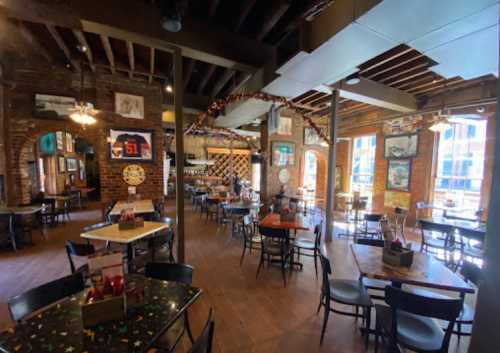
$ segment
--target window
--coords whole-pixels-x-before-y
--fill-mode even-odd
[[[462,119],[460,123],[454,123],[450,128],[440,135],[438,153],[437,166],[434,190],[434,204],[444,206],[449,199],[454,202],[456,206],[473,212],[479,208],[480,202],[480,194],[482,182],[485,153],[486,129],[486,121],[482,120]]]
[[[368,136],[356,137],[353,141],[352,159],[351,180],[351,191],[359,191],[363,196],[367,196],[370,204],[373,188],[375,159],[376,141],[376,137],[373,135]]]
[[[316,190],[317,167],[317,159],[315,153],[311,151],[306,151],[305,154],[304,172],[304,176],[303,185],[306,190]]]

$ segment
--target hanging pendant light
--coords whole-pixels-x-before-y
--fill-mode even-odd
[[[93,115],[96,114],[92,104],[84,101],[84,69],[83,60],[82,58],[80,68],[81,66],[80,87],[80,100],[76,103],[72,113],[69,115],[70,119],[76,123],[84,126],[96,124],[97,120]],[[88,49],[84,46],[77,46],[78,49],[83,55]]]

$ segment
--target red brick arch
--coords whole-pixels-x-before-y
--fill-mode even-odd
[[[9,196],[9,204],[22,204],[29,203],[31,199],[31,181],[29,177],[28,164],[29,159],[32,154],[33,147],[38,138],[48,133],[59,131],[66,131],[72,134],[73,137],[81,137],[94,147],[96,154],[100,155],[101,147],[96,132],[99,126],[88,127],[84,129],[80,126],[73,123],[68,123],[64,121],[40,120],[30,120],[28,125],[21,131],[14,132],[11,138],[11,143],[12,147],[11,152],[12,179],[13,192]],[[99,170],[102,166],[99,162]]]

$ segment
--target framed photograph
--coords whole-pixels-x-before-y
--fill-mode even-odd
[[[56,139],[55,135],[54,133],[50,133],[40,137],[39,142],[39,151],[41,155],[45,156],[49,155],[53,155],[55,153],[56,145],[55,139]]]
[[[131,129],[110,129],[109,158],[116,161],[131,161],[129,160],[149,162],[154,160],[154,152],[153,130]]]
[[[292,135],[292,118],[286,117],[279,117],[279,122],[278,129],[277,133],[280,135],[284,135],[288,136]]]
[[[293,166],[295,163],[295,144],[290,142],[272,142],[272,165],[282,167]]]
[[[86,178],[85,166],[85,162],[83,160],[79,160],[79,177],[81,181],[84,181]]]
[[[64,150],[64,141],[63,132],[59,131],[57,131],[56,134],[56,144],[57,150],[62,151]]]
[[[304,144],[307,145],[318,146],[322,146],[326,145],[326,142],[319,136],[314,128],[310,127],[305,127],[304,130]],[[321,127],[320,129],[326,136],[327,132],[327,128],[325,127]]]
[[[64,156],[58,156],[58,167],[59,173],[65,173],[66,169],[66,162]]]
[[[37,117],[48,118],[54,118],[67,116],[71,113],[70,110],[74,108],[77,100],[73,97],[58,96],[43,94],[35,94],[35,114]]]
[[[140,119],[144,119],[144,97],[142,96],[133,95],[122,93],[115,92],[115,112],[120,115],[127,118]]]
[[[71,153],[74,152],[74,148],[72,135],[70,133],[66,133],[66,151]]]
[[[66,170],[69,172],[73,172],[78,171],[78,160],[75,158],[67,158],[66,161]]]
[[[411,158],[416,156],[418,151],[418,133],[412,134],[397,135],[387,136],[385,139],[384,156],[386,159]]]
[[[389,160],[388,163],[387,178],[387,182],[386,189],[389,190],[406,191],[410,191],[411,162],[410,158],[405,160]]]

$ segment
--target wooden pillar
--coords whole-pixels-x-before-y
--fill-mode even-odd
[[[229,163],[230,185],[230,192],[233,193],[234,189],[234,163],[233,144],[233,137],[231,134],[230,139],[230,159]]]
[[[175,121],[176,156],[176,201],[177,233],[177,252],[178,262],[182,263],[185,262],[185,236],[184,232],[185,228],[184,215],[184,166],[183,113],[183,90],[184,86],[183,81],[182,54],[180,48],[176,48],[174,52],[174,99]]]
[[[266,203],[268,198],[267,191],[267,179],[268,163],[269,159],[268,152],[269,139],[268,134],[268,124],[267,120],[262,121],[260,129],[261,135],[260,143],[261,145],[261,166],[260,189],[260,194],[261,202]]]
[[[498,334],[498,319],[500,316],[500,302],[498,299],[498,293],[500,293],[500,258],[498,255],[500,252],[500,238],[497,233],[500,228],[500,189],[500,124],[496,120],[495,129],[495,144],[494,149],[492,183],[491,188],[485,245],[485,260],[482,272],[483,276],[479,289],[476,307],[476,312],[469,351],[469,353],[493,353],[500,352],[500,337]],[[497,79],[497,94],[496,119],[498,119],[498,110],[500,102],[500,83]]]
[[[330,143],[328,151],[328,162],[327,185],[326,214],[326,231],[325,242],[331,242],[333,237],[333,223],[334,219],[333,215],[334,209],[335,180],[336,154],[337,126],[336,126],[338,102],[339,94],[337,90],[333,90],[332,93],[331,112],[330,117],[330,126],[329,135]]]

